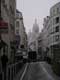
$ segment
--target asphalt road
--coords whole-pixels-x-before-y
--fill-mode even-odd
[[[28,65],[27,70],[23,78],[23,80],[56,80],[60,80],[60,79],[58,79],[54,73],[53,72],[50,65],[49,65],[45,62],[36,62],[32,63],[29,63],[29,67]]]

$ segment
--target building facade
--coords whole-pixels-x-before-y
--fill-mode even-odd
[[[48,56],[51,58],[56,58],[54,59],[59,60],[60,56],[59,52],[60,54],[60,2],[56,4],[52,7],[51,6],[50,12],[50,16],[48,16],[48,17],[44,19],[44,23],[43,27],[44,25],[42,33],[43,35],[43,45],[44,43],[43,47],[45,48],[47,55]]]
[[[40,59],[43,59],[44,56],[43,51],[43,47],[42,40],[43,42],[42,37],[42,33],[40,31],[38,38],[37,37],[38,43],[38,54]]]
[[[16,20],[15,33],[16,37],[19,37],[17,38],[16,38],[18,43],[17,44],[19,47],[20,49],[21,45],[24,45],[25,50],[27,47],[27,36],[24,25],[23,21],[23,17],[21,12],[17,10],[16,11]]]
[[[11,53],[11,47],[13,42],[15,38],[15,22],[16,8],[16,1],[14,0],[13,1],[11,0],[6,1],[8,0],[1,0],[1,15],[0,15],[2,19],[1,18],[1,23],[0,24],[4,25],[2,26],[0,26],[0,32],[2,39],[4,42],[5,43],[6,43],[8,47],[7,48],[6,54],[7,54],[9,58],[13,55],[9,54]],[[7,24],[6,26],[4,23],[4,22]],[[3,49],[3,48],[2,47],[2,49]],[[2,53],[3,55],[3,52]]]

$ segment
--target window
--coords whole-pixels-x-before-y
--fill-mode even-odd
[[[56,26],[55,31],[55,32],[59,32],[59,26]]]
[[[53,11],[53,15],[55,15],[55,8]]]
[[[50,11],[50,15],[52,18],[53,13],[52,15],[52,11]]]
[[[59,13],[59,8],[57,8],[57,13]]]
[[[11,30],[14,30],[14,28],[13,24],[10,24]]]
[[[16,21],[16,27],[19,27],[19,21]]]
[[[59,23],[59,17],[56,17],[56,23]]]
[[[52,29],[51,27],[50,34],[54,34],[55,30],[54,32],[54,26]]]
[[[16,17],[19,18],[19,14],[17,13],[16,12]]]
[[[16,30],[16,34],[19,34],[19,30]]]
[[[13,7],[10,5],[10,13],[14,15],[15,14],[14,11]]]
[[[59,41],[59,35],[56,35],[55,37],[55,41]]]
[[[22,16],[20,19],[21,20],[23,20]]]
[[[53,18],[53,25],[55,25],[55,18]]]
[[[5,5],[5,0],[3,0],[2,1]]]

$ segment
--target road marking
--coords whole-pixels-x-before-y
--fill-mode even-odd
[[[20,80],[23,80],[23,78],[25,74],[27,69],[28,63],[26,63],[26,66],[24,72],[23,72],[21,77]]]
[[[41,66],[43,70],[51,80],[55,80],[48,72],[43,65],[44,64],[39,65]]]

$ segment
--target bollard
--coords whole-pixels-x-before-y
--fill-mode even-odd
[[[8,80],[10,80],[10,66],[8,69]]]
[[[0,80],[3,80],[3,75],[1,71],[0,76]]]
[[[11,80],[13,80],[13,67],[11,67]]]

